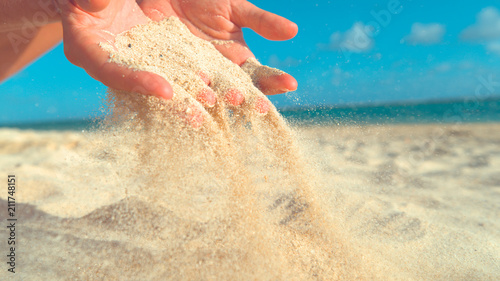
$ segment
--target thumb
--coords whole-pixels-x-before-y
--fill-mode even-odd
[[[87,12],[98,12],[102,10],[108,6],[111,0],[73,0],[80,8]]]

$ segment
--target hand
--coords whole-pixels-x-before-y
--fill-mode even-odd
[[[272,40],[287,40],[293,38],[297,33],[297,25],[286,19],[258,8],[246,0],[139,0],[139,5],[147,16],[156,21],[160,21],[166,17],[176,16],[189,28],[192,33],[201,38],[208,40],[231,40],[235,43],[225,44],[214,44],[217,49],[226,57],[240,66],[246,62],[248,58],[254,57],[243,39],[242,27],[248,27],[267,39]],[[257,82],[260,90],[267,94],[276,94],[296,90],[297,82],[291,75],[284,74],[267,77],[260,77]]]
[[[113,42],[116,35],[139,24],[145,24],[149,20],[134,0],[60,0],[55,0],[61,12],[61,18],[63,26],[63,33],[64,49],[66,56],[70,62],[85,69],[89,75],[103,83],[107,86],[115,89],[155,96],[167,99],[172,98],[173,92],[170,84],[159,75],[148,72],[133,70],[117,64],[108,62],[109,54],[98,45],[102,42]]]

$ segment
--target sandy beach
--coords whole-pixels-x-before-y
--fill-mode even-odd
[[[6,178],[16,178],[15,192],[8,193],[8,186],[2,194],[2,219],[10,224],[1,232],[9,241],[3,244],[8,269],[15,270],[18,280],[493,280],[499,279],[499,207],[500,127],[499,123],[459,125],[325,126],[291,128],[260,89],[262,79],[284,74],[249,58],[241,67],[225,58],[211,43],[194,36],[180,20],[172,17],[159,22],[150,22],[118,35],[113,44],[100,44],[110,55],[110,61],[135,69],[155,72],[171,82],[175,95],[169,100],[111,89],[104,101],[106,116],[91,132],[1,130],[0,135],[1,168]]]
[[[244,280],[272,281],[337,280],[416,280],[449,281],[500,280],[500,103],[498,73],[500,58],[500,11],[497,4],[475,1],[449,12],[449,7],[432,1],[415,3],[355,1],[291,2],[285,5],[272,1],[142,1],[53,3],[59,12],[49,17],[40,3],[26,9],[19,2],[5,11],[0,71],[4,109],[0,115],[0,221],[0,280],[147,280]],[[51,25],[63,43],[45,53],[54,42],[38,40]]]
[[[500,276],[500,173],[500,124],[440,125],[391,125],[294,127],[305,158],[313,173],[315,193],[319,194],[323,202],[323,210],[336,234],[335,241],[349,252],[340,268],[346,272],[335,277],[354,276],[358,279],[399,280],[498,280]],[[240,278],[249,280],[256,276],[266,276],[274,280],[287,280],[286,273],[264,265],[255,258],[266,253],[254,245],[242,247],[242,241],[227,241],[215,252],[218,244],[206,241],[231,230],[217,228],[225,222],[211,223],[200,214],[217,214],[225,209],[215,204],[221,194],[209,179],[204,179],[196,193],[183,193],[183,186],[166,187],[154,186],[154,180],[129,176],[134,167],[120,166],[132,152],[130,146],[115,147],[121,154],[112,154],[95,145],[97,138],[87,133],[71,131],[40,131],[1,129],[0,134],[0,168],[4,178],[13,173],[17,178],[16,194],[16,280],[193,280],[199,267],[204,267],[204,280]],[[238,252],[244,252],[248,264],[259,268],[258,272],[234,268],[229,264],[219,262]],[[1,220],[6,221],[8,188],[4,184],[4,191],[0,192]],[[259,202],[252,203],[264,213],[272,213],[283,200],[279,199],[266,208]],[[318,272],[304,275],[311,280],[329,280]],[[7,243],[2,242],[0,248],[4,261],[8,252]],[[298,209],[292,198],[283,210]],[[7,277],[7,264],[2,262],[1,280]],[[2,227],[0,234],[6,242],[9,229]],[[167,197],[158,197],[158,189],[168,190]],[[261,172],[266,181],[273,176]],[[254,226],[242,225],[250,232]],[[311,257],[320,252],[311,249]],[[226,249],[233,242],[236,248]],[[178,185],[183,180],[171,180]],[[247,275],[237,275],[240,270]],[[182,236],[184,240],[172,239]]]

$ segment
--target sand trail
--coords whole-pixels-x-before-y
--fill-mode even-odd
[[[108,129],[121,131],[120,126],[125,126],[128,130],[140,128],[136,137],[127,139],[135,141],[128,147],[139,147],[140,172],[147,180],[148,192],[156,201],[165,196],[160,194],[173,185],[180,185],[167,192],[169,197],[179,197],[179,193],[185,194],[184,198],[168,204],[170,209],[181,208],[184,217],[191,219],[205,217],[211,229],[226,229],[221,244],[232,249],[239,249],[240,254],[234,258],[230,255],[219,256],[216,263],[218,268],[231,268],[217,276],[226,280],[235,274],[241,278],[249,278],[241,268],[252,268],[252,274],[266,280],[276,278],[301,280],[320,277],[328,279],[342,276],[339,261],[346,263],[340,246],[331,241],[332,237],[326,227],[325,216],[312,197],[305,167],[299,163],[300,158],[292,138],[293,134],[274,108],[266,117],[255,115],[236,116],[226,112],[223,125],[215,122],[205,124],[203,128],[196,130],[176,119],[150,118],[155,114],[133,114],[132,124],[115,124]],[[199,210],[190,199],[203,194],[196,191],[206,183],[201,179],[217,183],[217,198],[213,198],[208,209]],[[214,251],[214,240],[218,240],[221,234],[205,233],[203,238],[210,241],[207,251]],[[199,277],[215,276],[211,269],[199,267]],[[133,102],[126,107],[136,106],[136,110],[152,110],[138,102]],[[111,120],[128,120],[122,111],[116,111],[123,115]],[[143,120],[135,116],[148,116],[147,125],[142,125]],[[265,166],[268,175],[262,175],[261,171]],[[135,96],[139,99],[151,99],[146,97]],[[122,141],[119,137],[111,142]],[[183,239],[176,236],[168,239]],[[178,136],[172,138],[172,131]],[[120,101],[119,106],[126,104]],[[180,248],[185,246],[179,242]]]
[[[210,180],[218,182],[219,189],[217,203],[227,207],[226,211],[210,214],[213,218],[230,214],[228,229],[235,229],[235,233],[227,232],[228,237],[241,237],[241,241],[228,243],[251,256],[247,262],[268,260],[263,265],[255,267],[230,259],[223,261],[238,267],[250,267],[259,272],[267,272],[260,278],[269,278],[269,267],[283,279],[289,274],[300,279],[319,278],[346,278],[340,265],[347,262],[338,241],[334,242],[324,215],[312,192],[312,176],[302,161],[291,130],[273,106],[265,116],[255,110],[256,98],[266,98],[254,85],[260,71],[267,75],[279,72],[256,66],[258,62],[250,60],[242,69],[221,56],[211,45],[189,34],[186,28],[173,18],[163,22],[138,28],[117,38],[118,52],[109,48],[112,60],[142,70],[152,70],[163,75],[174,84],[174,99],[170,101],[160,101],[156,98],[112,91],[110,101],[111,114],[109,128],[115,129],[123,127],[136,132],[140,140],[130,147],[139,147],[141,173],[150,173],[148,186],[155,186],[160,189],[164,186],[181,184],[185,190],[190,181],[198,181],[201,172]],[[189,106],[196,106],[195,96],[198,89],[200,70],[211,78],[210,86],[217,95],[217,103],[204,114],[202,127],[193,130],[183,114]],[[245,103],[240,107],[231,106],[225,101],[224,92],[236,88],[245,94]],[[149,57],[159,57],[154,53],[166,48],[173,49],[176,44],[182,48],[182,53],[174,52],[161,55],[162,60],[150,61]],[[161,32],[163,27],[179,37],[159,40],[153,32]],[[160,172],[168,170],[172,176],[165,180],[161,179]],[[199,155],[207,161],[201,163],[195,160]],[[263,181],[262,168],[267,170]],[[171,166],[166,159],[170,160],[175,167]],[[195,166],[195,171],[189,172]]]

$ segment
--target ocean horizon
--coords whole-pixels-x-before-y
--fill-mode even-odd
[[[500,122],[500,97],[484,99],[465,98],[450,100],[435,100],[404,102],[375,103],[340,105],[298,106],[278,108],[278,110],[287,121],[294,125],[329,125],[333,124],[342,125],[407,124],[419,124],[440,123],[444,124],[459,123],[483,123]],[[94,118],[81,118],[54,120],[35,122],[14,122],[0,124],[0,128],[12,128],[36,130],[83,130],[93,128],[99,121],[99,117]]]

